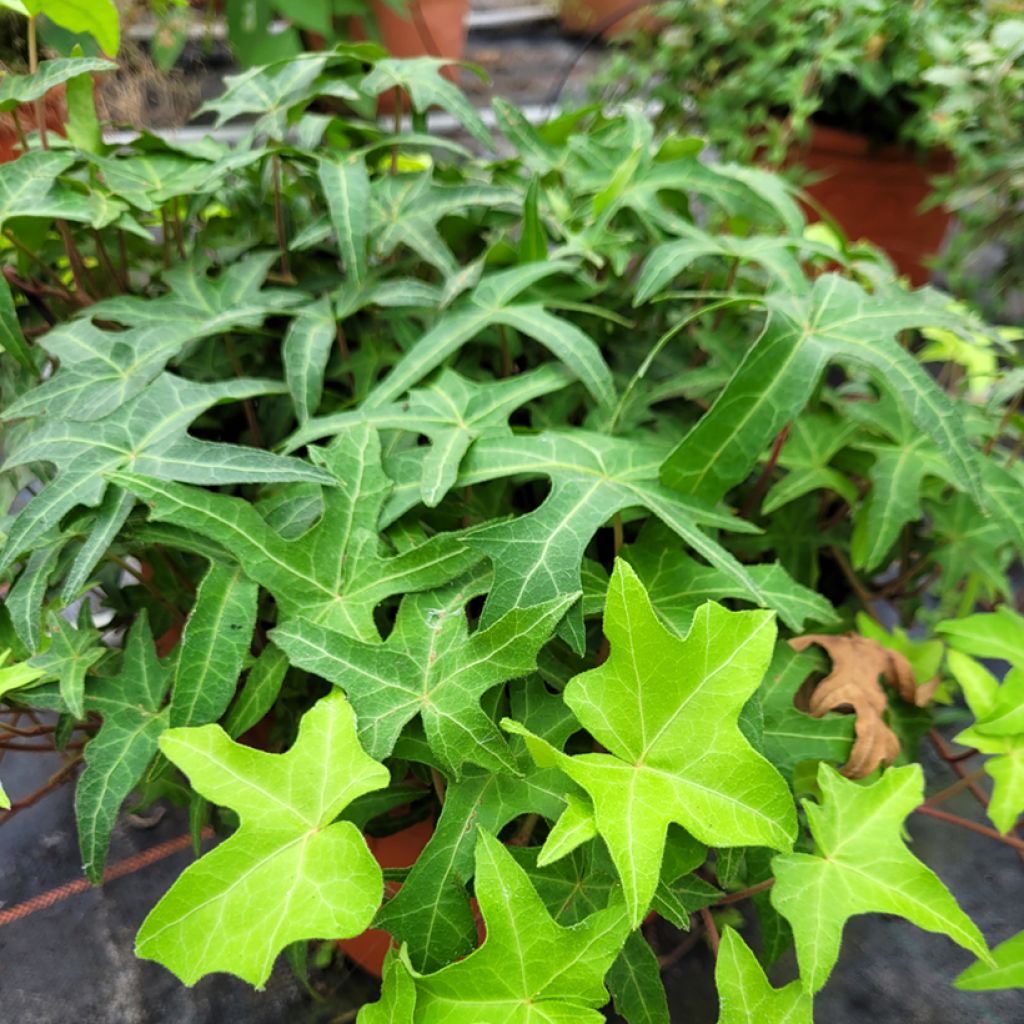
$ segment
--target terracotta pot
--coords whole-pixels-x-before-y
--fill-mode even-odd
[[[25,104],[8,113],[0,113],[0,163],[10,162],[21,154],[21,145],[14,119],[26,135],[36,130],[37,123],[34,104]],[[63,86],[57,86],[50,90],[41,100],[46,130],[63,135],[67,116],[66,98]]]
[[[378,0],[374,0],[373,7],[374,18],[383,44],[393,56],[403,58],[431,56],[460,61],[465,53],[469,0],[412,0],[403,14],[399,13]]]
[[[920,206],[931,193],[930,178],[950,170],[951,160],[947,153],[932,153],[926,161],[918,161],[910,150],[897,146],[875,146],[865,137],[828,127],[814,126],[808,146],[792,151],[787,161],[824,177],[805,191],[832,215],[850,239],[866,238],[887,252],[901,274],[907,275],[915,286],[927,283],[931,275],[923,260],[939,251],[952,215],[941,207],[921,212]],[[812,208],[808,212],[812,219],[818,219]]]
[[[382,868],[405,868],[413,865],[434,833],[434,823],[428,819],[399,832],[383,837],[366,836],[368,846]],[[351,939],[339,940],[338,944],[347,956],[365,970],[379,978],[385,957],[392,944],[392,937],[388,932],[372,928]],[[400,887],[400,883],[385,883],[393,894]]]
[[[580,34],[591,34],[607,23],[607,27],[601,32],[602,38],[611,39],[640,31],[657,32],[666,22],[656,17],[654,12],[656,4],[639,7],[634,10],[632,0],[561,0],[559,14],[560,23],[567,31]]]

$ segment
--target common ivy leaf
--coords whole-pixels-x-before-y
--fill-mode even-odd
[[[300,618],[288,619],[269,635],[295,665],[329,680],[344,689],[357,712],[361,743],[378,760],[390,754],[403,727],[419,714],[431,749],[445,770],[458,776],[467,761],[498,772],[514,769],[499,730],[479,704],[486,691],[534,670],[537,651],[550,637],[566,609],[579,596],[574,594],[533,606],[512,609],[489,626],[469,633],[464,605],[483,590],[487,582],[479,574],[475,579],[457,582],[442,591],[408,595],[403,599],[393,629],[384,643],[367,643]]]
[[[169,708],[169,724],[174,727],[206,724],[218,720],[230,702],[250,646],[257,615],[257,586],[245,576],[242,568],[212,562],[197,590],[194,607],[185,624],[175,671],[174,689]]]
[[[313,85],[327,67],[333,55],[321,52],[308,52],[264,66],[251,68],[238,74],[225,76],[223,93],[202,105],[199,113],[212,113],[216,114],[214,126],[218,127],[238,117],[257,115],[251,130],[254,136],[261,135],[281,136],[285,130],[290,112],[295,106],[307,103],[313,94]],[[359,97],[353,89],[349,98]]]
[[[5,698],[8,693],[14,693],[19,690],[38,685],[47,680],[45,670],[34,666],[27,662],[16,662],[7,666],[6,662],[11,653],[9,649],[0,650],[0,699]]]
[[[72,33],[86,33],[92,35],[101,49],[111,56],[116,56],[119,47],[120,35],[119,11],[112,0],[39,0],[21,0],[31,16],[42,15]]]
[[[1009,546],[1005,521],[993,515],[986,516],[979,514],[978,504],[965,494],[945,494],[941,500],[926,500],[924,521],[929,524],[932,543],[932,558],[942,571],[942,580],[960,580],[973,576],[980,582],[979,598],[994,601],[999,597],[1009,597],[1014,590],[1008,574],[1014,553]]]
[[[839,764],[848,760],[855,736],[855,719],[852,715],[829,713],[818,719],[800,710],[793,704],[798,691],[811,674],[823,667],[823,660],[808,652],[799,653],[786,644],[780,642],[758,692],[763,716],[762,744],[765,756],[788,779],[792,780],[794,770],[801,762],[815,760]]]
[[[936,478],[961,491],[964,485],[936,444],[915,425],[907,408],[889,395],[876,403],[849,403],[849,413],[881,430],[888,438],[862,437],[852,445],[855,449],[870,453],[874,460],[868,473],[872,488],[865,503],[855,504],[854,529],[851,541],[851,557],[855,568],[871,571],[881,566],[907,523],[922,519],[921,499],[923,483],[929,478]]]
[[[51,613],[49,617],[49,643],[45,650],[31,658],[28,663],[29,667],[42,673],[42,678],[58,680],[60,694],[69,712],[77,719],[83,719],[85,712],[84,697],[86,672],[104,655],[105,649],[98,644],[100,633],[84,623],[86,609],[83,605],[83,620],[77,630],[62,616]]]
[[[639,579],[627,563],[618,559],[609,587],[604,627],[612,651],[603,666],[572,678],[563,697],[583,726],[608,752],[570,757],[506,719],[505,728],[525,735],[532,755],[540,766],[557,766],[586,791],[593,802],[597,830],[607,844],[623,884],[631,921],[640,924],[657,887],[669,823],[676,822],[703,843],[716,846],[764,845],[776,849],[790,849],[797,829],[795,811],[786,783],[765,758],[755,752],[738,728],[739,715],[767,669],[775,637],[774,617],[768,612],[730,612],[709,601],[698,610],[686,639],[681,639],[661,624]]]
[[[58,178],[75,163],[75,154],[67,151],[51,150],[31,150],[6,166],[0,181],[0,228],[12,218],[27,217],[47,219],[60,218],[67,220],[87,223],[96,228],[102,227],[114,220],[127,208],[114,200],[100,201],[60,183]]]
[[[436,325],[416,342],[366,398],[363,408],[372,409],[397,399],[435,369],[447,358],[489,326],[499,325],[517,330],[540,342],[581,381],[600,406],[611,406],[615,393],[611,374],[597,345],[572,322],[548,312],[542,301],[520,301],[520,294],[540,280],[572,268],[565,260],[524,265],[493,273],[485,278],[468,294],[446,311]]]
[[[6,73],[0,81],[0,111],[9,112],[21,104],[30,103],[41,98],[52,88],[84,73],[92,74],[115,70],[118,64],[101,58],[63,58],[40,61],[36,73],[21,75]]]
[[[818,854],[790,853],[774,857],[772,864],[777,880],[771,891],[771,904],[791,923],[802,981],[811,993],[821,989],[835,965],[846,920],[853,915],[873,912],[898,914],[925,930],[942,933],[975,954],[988,959],[987,947],[981,934],[936,875],[910,852],[901,835],[903,819],[923,801],[923,772],[918,764],[889,769],[870,786],[845,779],[833,768],[821,762],[816,776],[823,795],[822,803],[803,802]]]
[[[349,424],[362,420],[382,429],[401,430],[426,436],[431,440],[430,453],[423,458],[420,482],[420,498],[427,507],[435,507],[454,484],[462,460],[472,441],[486,433],[509,436],[508,415],[527,402],[567,386],[573,380],[568,371],[556,364],[549,364],[505,380],[495,380],[484,383],[471,380],[452,370],[442,370],[433,382],[411,391],[407,399],[368,410],[359,409],[310,420],[290,437],[284,450],[290,451],[319,438],[331,436]]]
[[[1015,666],[1024,667],[1024,617],[1003,605],[992,613],[981,613],[943,622],[937,625],[936,631],[946,637],[947,643],[955,649],[977,657],[1004,660]]]
[[[452,62],[425,56],[411,59],[379,59],[361,84],[361,90],[372,96],[378,96],[393,89],[400,95],[408,95],[416,112],[425,113],[433,107],[440,107],[453,116],[471,136],[488,149],[493,149],[493,140],[484,123],[463,92],[446,79],[440,72]]]
[[[294,308],[308,298],[296,289],[263,288],[268,269],[277,257],[277,253],[257,252],[246,256],[212,274],[213,266],[204,258],[196,258],[166,272],[163,277],[166,292],[156,298],[127,295],[113,297],[89,308],[89,315],[133,327],[157,324],[163,328],[187,329],[193,340],[238,329],[259,327],[268,316]]]
[[[693,224],[678,223],[673,233],[680,237],[656,247],[645,261],[638,278],[633,303],[634,307],[643,304],[669,284],[682,271],[700,259],[709,256],[716,256],[737,264],[753,263],[761,266],[787,288],[802,291],[807,289],[807,281],[794,252],[808,245],[803,238],[760,235],[736,237],[725,234],[712,235]]]
[[[292,321],[282,345],[282,353],[288,387],[299,422],[306,423],[319,406],[322,396],[325,371],[336,336],[337,326],[330,300],[322,298],[300,312]]]
[[[378,260],[386,260],[402,244],[426,262],[437,268],[445,279],[455,278],[463,269],[438,231],[437,224],[443,217],[468,211],[474,208],[518,210],[523,202],[520,190],[483,184],[443,185],[435,182],[431,176],[421,172],[409,175],[389,175],[374,182],[372,193],[372,229],[373,248]]]
[[[800,981],[793,981],[779,990],[772,987],[756,957],[734,929],[725,927],[722,934],[715,971],[715,977],[720,1006],[719,1024],[813,1024],[811,995],[805,991]]]
[[[478,936],[466,886],[474,869],[475,827],[497,835],[515,817],[534,812],[555,819],[564,808],[566,788],[564,776],[555,769],[536,769],[519,738],[513,737],[509,745],[517,773],[495,773],[469,766],[448,785],[442,810],[433,834],[396,895],[382,906],[375,923],[405,945],[410,963],[419,971],[436,970],[470,951]],[[510,687],[511,712],[559,747],[578,725],[559,697],[553,696],[535,676]],[[407,757],[408,747],[403,738],[395,754]]]
[[[855,485],[843,473],[829,465],[834,456],[848,444],[857,431],[858,425],[849,419],[828,413],[804,413],[791,422],[788,435],[780,451],[778,465],[788,472],[768,491],[762,504],[763,512],[768,515],[799,497],[817,490],[832,491],[845,499],[852,507],[856,507],[858,491]]]
[[[603,843],[588,843],[557,862],[538,866],[536,849],[510,849],[558,924],[573,925],[618,899],[619,879]],[[628,936],[622,949],[606,975],[605,981],[613,998],[616,1012],[631,1024],[669,1024],[669,1013],[658,961],[642,933],[635,930]],[[668,855],[676,848],[671,844],[667,849],[666,867],[671,859],[686,872],[704,860],[707,851],[690,839],[689,858],[681,861]],[[666,884],[664,872],[658,895],[670,892],[673,902],[697,877],[688,873]],[[690,911],[683,910],[681,919],[669,911],[668,920],[682,920],[680,927],[688,928]],[[723,894],[706,885],[711,894],[706,903],[713,902]],[[661,914],[667,905],[656,897],[655,906]]]
[[[392,486],[380,463],[380,442],[376,431],[366,423],[356,423],[338,435],[329,447],[312,452],[327,472],[317,474],[332,484],[324,492],[322,517],[314,527],[295,539],[286,539],[269,526],[248,501],[132,475],[117,478],[150,506],[150,518],[172,524],[215,541],[237,558],[247,576],[274,595],[281,619],[301,618],[367,641],[380,639],[373,617],[374,608],[389,596],[429,589],[447,583],[480,559],[457,535],[443,534],[396,554],[385,553],[378,531],[381,508]]]
[[[221,485],[231,483],[300,480],[331,482],[331,476],[303,461],[237,445],[196,439],[187,433],[188,424],[217,403],[283,391],[277,382],[241,379],[208,384],[196,383],[163,373],[142,392],[105,418],[89,423],[52,419],[22,438],[8,453],[6,467],[49,461],[60,467],[56,478],[26,504],[13,520],[0,559],[0,571],[33,545],[70,510],[79,505],[98,506],[107,490],[107,477],[122,468],[160,478]]]
[[[488,1020],[512,1024],[529,1024],[541,1020],[555,1024],[600,1024],[604,1019],[599,1010],[609,998],[602,980],[629,932],[627,915],[621,903],[597,912],[571,928],[556,924],[522,868],[498,840],[482,830],[478,832],[476,852],[476,892],[487,933],[483,944],[469,956],[432,974],[420,975],[405,965],[415,982],[416,1000],[413,1024],[477,1024],[485,1012]]]
[[[678,550],[668,529],[655,522],[644,528],[638,541],[623,550],[623,555],[636,571],[656,609],[679,634],[688,632],[695,610],[706,601],[733,598],[750,602],[751,595],[718,567],[701,564]],[[792,630],[801,632],[806,621],[829,623],[837,621],[836,612],[825,598],[793,580],[782,566],[774,564],[745,566],[746,570],[765,596],[766,602]]]
[[[111,835],[120,806],[139,780],[158,748],[159,738],[167,726],[167,709],[161,707],[170,681],[170,668],[157,659],[148,621],[144,610],[131,629],[117,676],[93,680],[85,699],[85,708],[102,715],[102,727],[83,749],[86,767],[78,782],[75,795],[75,809],[84,868],[93,883],[101,881]]]
[[[1013,668],[1001,684],[980,664],[959,651],[950,650],[947,657],[949,669],[960,685],[976,722],[957,736],[957,741],[992,756],[985,762],[985,770],[993,780],[994,786],[987,813],[1000,832],[1007,833],[1013,828],[1024,808],[1024,720],[1024,674],[1024,668]]]
[[[142,390],[195,335],[191,327],[167,324],[152,325],[123,331],[107,331],[96,327],[89,318],[83,317],[57,325],[36,342],[60,364],[53,375],[12,402],[3,413],[6,419],[52,416],[64,419],[90,421],[104,418]]]
[[[712,407],[681,441],[662,467],[662,480],[670,487],[715,501],[746,477],[769,441],[805,407],[829,363],[836,360],[864,367],[904,405],[915,425],[937,443],[955,473],[977,500],[983,501],[979,471],[958,409],[895,338],[895,334],[908,328],[947,323],[949,315],[934,309],[921,294],[907,295],[895,291],[872,295],[856,283],[831,273],[818,277],[809,293],[775,292],[766,296],[769,317],[763,332]]]
[[[984,991],[1000,989],[1024,988],[1024,931],[995,947],[992,951],[992,963],[979,961],[969,967],[958,976],[954,983],[957,988],[968,991]]]
[[[571,433],[546,432],[537,436],[483,437],[473,444],[463,461],[456,486],[468,486],[503,477],[550,477],[551,491],[538,509],[510,520],[489,523],[470,532],[467,541],[475,550],[491,559],[496,576],[482,615],[486,625],[519,604],[535,604],[581,589],[580,566],[586,548],[596,531],[620,511],[641,506],[648,509],[759,606],[773,603],[742,565],[699,527],[708,526],[748,533],[751,528],[742,520],[667,490],[655,480],[662,450],[657,446],[579,431]],[[394,460],[395,489],[389,514],[398,515],[416,500],[412,482],[420,480],[419,455],[414,451],[410,456]],[[583,645],[582,612],[576,607],[568,622],[568,634],[578,650]]]
[[[288,944],[302,940],[348,938],[368,928],[381,899],[383,885],[381,871],[354,823],[334,820],[356,797],[388,786],[389,770],[363,753],[357,740],[354,714],[340,690],[321,699],[302,719],[294,746],[285,754],[268,754],[236,743],[217,725],[167,730],[159,741],[162,752],[188,775],[194,789],[205,799],[237,811],[242,825],[230,838],[185,870],[144,921],[137,936],[136,955],[160,962],[190,986],[207,973],[226,971],[260,987],[268,978],[276,955]]]

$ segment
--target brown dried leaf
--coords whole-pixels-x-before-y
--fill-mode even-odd
[[[929,702],[938,680],[918,686],[911,665],[903,654],[886,648],[874,640],[852,633],[844,635],[813,634],[791,639],[789,643],[794,650],[801,651],[812,645],[821,646],[832,660],[832,672],[816,686],[809,699],[808,712],[817,718],[835,710],[851,708],[856,717],[855,732],[856,738],[843,772],[847,777],[858,778],[871,774],[881,763],[892,763],[900,751],[900,741],[884,720],[887,697],[880,680],[892,685],[902,700],[923,707]]]

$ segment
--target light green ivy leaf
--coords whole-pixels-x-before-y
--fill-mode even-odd
[[[1000,944],[992,950],[992,962],[979,961],[969,967],[958,976],[954,983],[957,988],[968,991],[984,991],[1000,989],[1024,988],[1024,931]]]
[[[771,892],[771,904],[791,923],[802,981],[811,993],[821,989],[835,965],[846,920],[853,915],[874,912],[900,915],[925,930],[946,934],[963,947],[986,959],[989,955],[983,937],[936,875],[910,852],[901,835],[903,819],[923,801],[923,774],[918,764],[889,769],[870,786],[845,779],[837,771],[822,762],[817,777],[823,796],[822,803],[803,802],[818,853],[790,853],[775,857],[772,864],[777,880]]]
[[[722,934],[715,971],[715,977],[720,1006],[719,1024],[813,1024],[811,995],[805,991],[800,981],[791,982],[780,989],[773,988],[754,954],[733,928],[725,928]]]
[[[368,927],[383,895],[382,873],[359,830],[351,822],[334,820],[358,796],[386,787],[390,778],[386,768],[366,755],[358,744],[354,715],[343,694],[337,690],[319,701],[303,718],[296,741],[287,754],[269,754],[236,744],[216,725],[168,730],[159,741],[162,752],[189,776],[193,789],[207,800],[236,810],[242,823],[234,835],[186,869],[144,921],[137,936],[136,953],[144,959],[159,961],[189,986],[206,974],[224,970],[260,987],[269,976],[277,953],[294,941],[351,937]]]
[[[415,1009],[411,1016],[392,1018],[412,1024],[479,1024],[482,1018],[504,1024],[535,1024],[538,1020],[558,1024],[599,1024],[604,1019],[599,1010],[608,1000],[603,978],[626,938],[628,926],[625,908],[619,903],[597,912],[570,928],[556,924],[523,869],[497,839],[480,830],[476,850],[476,891],[487,934],[483,944],[469,956],[432,974],[420,975],[402,961],[415,984]]]
[[[622,881],[633,926],[642,921],[657,887],[669,823],[676,822],[705,844],[717,846],[761,845],[784,850],[791,847],[796,831],[796,816],[788,786],[767,760],[755,752],[738,728],[738,717],[766,671],[775,639],[774,616],[765,612],[730,612],[710,602],[698,609],[690,633],[682,640],[661,624],[638,578],[626,562],[618,560],[610,583],[604,625],[611,652],[603,666],[575,677],[565,688],[564,699],[581,723],[608,752],[569,757],[512,721],[503,722],[508,731],[524,734],[537,764],[557,766],[586,791],[593,802],[597,831],[606,842]]]

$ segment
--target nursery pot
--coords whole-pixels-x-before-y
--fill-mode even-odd
[[[374,0],[373,7],[374,18],[384,46],[394,57],[405,58],[431,56],[452,60],[461,60],[465,51],[469,0],[412,0],[401,13],[396,11],[379,0]],[[454,79],[456,69],[452,68],[450,76]]]
[[[932,152],[923,163],[906,147],[893,145],[877,146],[864,136],[815,124],[808,145],[791,151],[787,163],[804,167],[822,179],[806,188],[811,197],[829,212],[851,239],[865,238],[879,246],[890,256],[900,273],[908,276],[915,286],[928,283],[930,273],[923,260],[939,251],[952,215],[940,206],[923,212],[920,207],[931,193],[930,177],[948,171],[952,163],[946,152]],[[814,210],[808,210],[811,219],[818,219]]]
[[[434,833],[434,823],[430,820],[425,820],[393,834],[381,837],[365,836],[368,846],[382,868],[405,868],[413,865]],[[338,945],[346,955],[366,971],[380,978],[384,960],[392,943],[392,936],[384,930],[370,928],[355,937],[338,941]],[[387,883],[393,894],[401,886],[397,883]]]
[[[569,32],[588,35],[600,30],[602,38],[611,39],[641,31],[655,32],[665,23],[653,13],[657,4],[639,6],[630,0],[561,0],[559,14],[560,23]]]

